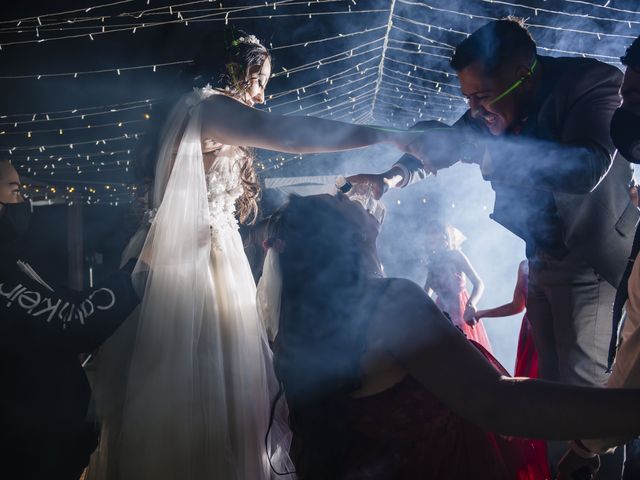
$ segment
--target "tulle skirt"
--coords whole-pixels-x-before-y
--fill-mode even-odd
[[[213,242],[208,262],[202,264],[199,272],[202,282],[194,286],[202,297],[196,317],[198,331],[182,331],[188,326],[181,324],[182,306],[168,304],[159,288],[147,292],[156,298],[148,298],[146,316],[159,321],[137,325],[136,314],[106,343],[99,354],[96,393],[98,412],[102,422],[101,440],[90,465],[88,478],[101,480],[180,479],[260,480],[270,478],[270,460],[279,471],[293,469],[287,458],[289,432],[282,421],[275,421],[269,441],[265,442],[269,421],[270,405],[275,389],[275,378],[272,371],[271,355],[263,326],[259,322],[255,300],[256,288],[238,231],[230,229]],[[192,282],[174,265],[170,276],[176,289],[181,282]]]

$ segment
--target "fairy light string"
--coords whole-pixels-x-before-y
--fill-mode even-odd
[[[578,0],[561,0],[568,8],[555,10],[545,3],[522,5],[514,0],[469,0],[455,10],[445,3],[435,0],[392,0],[385,9],[364,0],[269,1],[240,6],[225,2],[202,0],[156,6],[147,1],[147,8],[132,8],[133,0],[124,0],[60,12],[0,21],[0,47],[43,48],[50,41],[87,42],[101,35],[129,35],[146,28],[207,22],[233,22],[256,19],[275,23],[285,19],[313,22],[353,15],[353,21],[340,32],[333,31],[320,38],[310,34],[279,44],[273,41],[268,45],[273,52],[301,51],[305,61],[292,65],[277,61],[273,81],[277,92],[268,94],[265,110],[284,115],[314,115],[359,123],[384,123],[404,128],[422,119],[431,118],[451,122],[467,107],[460,93],[456,76],[448,64],[456,44],[484,22],[502,17],[505,11],[524,16],[533,35],[548,32],[558,38],[574,35],[601,42],[608,48],[587,49],[582,42],[556,42],[545,37],[538,44],[540,53],[592,57],[619,66],[617,52],[637,35],[640,28],[640,12]],[[132,167],[135,147],[144,130],[139,127],[153,116],[153,109],[163,98],[150,98],[137,101],[113,101],[109,104],[52,109],[34,109],[42,112],[0,114],[0,147],[20,169],[37,178],[48,177],[58,185],[46,194],[50,198],[63,192],[72,201],[86,200],[122,202],[136,193],[132,185],[107,188],[96,183],[87,189],[61,183],[93,182],[86,175],[127,173]],[[79,68],[75,71],[1,72],[0,81],[38,80],[44,83],[51,79],[69,82],[92,75],[101,77],[152,74],[162,70],[183,68],[192,59],[180,58],[114,65],[99,69]],[[311,157],[261,155],[255,164],[260,172],[270,172]]]

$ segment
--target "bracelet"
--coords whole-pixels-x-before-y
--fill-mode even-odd
[[[592,452],[579,440],[574,440],[569,443],[570,447],[572,451],[582,458],[587,459],[596,458],[597,454]]]

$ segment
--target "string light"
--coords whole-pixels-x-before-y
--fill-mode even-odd
[[[229,17],[230,12],[246,10],[248,6],[227,11],[223,18],[212,18],[222,15],[219,12],[201,15],[187,18],[186,21],[196,23],[222,21],[228,24],[229,20],[237,21],[242,20],[268,19],[307,16],[317,16],[340,15],[346,14],[351,15],[385,12],[387,10],[381,9],[356,10],[324,12],[306,13],[294,13],[278,15],[261,15]],[[95,35],[104,35],[112,33],[125,32],[140,28],[150,28],[179,23],[185,23],[185,19],[176,19],[171,20],[116,27],[109,29],[104,26],[99,30],[88,33],[82,33],[49,38],[45,39],[25,40],[20,41],[4,42],[0,44],[1,47],[47,42],[88,37],[93,40]],[[317,2],[298,2],[303,4],[312,5]],[[286,0],[274,3],[281,4],[290,3]],[[253,6],[253,8],[263,8],[268,5]]]
[[[350,67],[336,74],[315,81],[305,85],[296,87],[274,94],[268,96],[269,100],[276,99],[300,91],[305,91],[305,89],[345,78],[363,74],[370,70],[369,67],[362,69],[359,68],[377,59],[373,56],[372,58],[359,63],[352,67]],[[352,71],[356,70],[356,72]]]
[[[16,126],[31,123],[54,122],[62,120],[75,119],[85,119],[86,117],[90,117],[102,115],[106,115],[143,108],[150,108],[151,104],[143,104],[120,108],[112,108],[108,110],[96,112],[84,113],[54,118],[47,118],[46,113],[44,118],[36,118],[36,114],[33,115],[31,120],[27,121],[7,122],[0,122],[0,126],[7,125],[12,125]]]
[[[465,97],[445,92],[439,82],[427,78],[414,76],[409,73],[411,72],[402,72],[389,68],[387,69],[389,72],[394,73],[399,76],[403,76],[421,82],[428,82],[433,84],[433,88],[424,86],[418,86],[411,82],[405,81],[407,85],[411,85],[412,90],[413,89],[419,90],[428,95],[435,95],[441,98],[454,99],[465,101]],[[387,83],[393,84],[393,81],[402,81],[402,78],[390,76],[384,72],[383,77],[385,77]]]
[[[138,15],[134,12],[126,12],[113,16],[106,15],[102,16],[68,20],[45,24],[39,31],[44,32],[53,31],[58,32],[62,31],[95,29],[96,25],[78,26],[68,26],[71,24],[94,21],[98,23],[103,34],[113,32],[116,30],[105,31],[110,27],[127,27],[132,28],[132,33],[135,33],[136,29],[150,26],[150,24],[142,23],[131,23],[127,24],[119,23],[110,25],[104,21],[107,19],[118,19],[124,17],[130,17],[136,19],[142,18],[143,14]],[[183,14],[205,12],[220,12],[225,14],[226,21],[228,21],[228,14],[273,6],[281,5],[285,6],[304,5],[310,6],[311,1],[301,1],[287,0],[270,4],[251,5],[242,7],[216,7],[204,9],[198,9],[190,10],[182,9],[174,12],[178,19],[167,23],[188,23],[189,19],[184,19]],[[210,0],[200,0],[198,1],[160,7],[144,11],[147,16],[152,15],[167,15],[174,16],[173,8],[200,3],[211,3]],[[0,29],[0,32],[7,33],[13,32],[22,33],[26,32],[25,28],[17,27]],[[345,0],[314,0],[313,5],[320,4],[340,2]],[[48,27],[54,27],[64,24],[65,28],[45,28]],[[153,10],[163,10],[153,12]],[[239,18],[233,17],[234,20]]]
[[[39,80],[43,78],[64,77],[72,76],[75,78],[82,76],[106,73],[111,73],[116,72],[119,76],[122,71],[131,71],[143,69],[151,69],[155,72],[157,67],[162,67],[184,65],[193,61],[191,60],[182,60],[178,61],[143,65],[126,67],[122,67],[96,70],[71,72],[56,73],[34,74],[18,75],[0,76],[0,79],[28,79],[35,78]]]
[[[419,70],[422,71],[433,72],[433,70],[413,63],[390,58],[389,60],[394,63],[411,67],[413,71]],[[442,81],[438,81],[430,79],[425,77],[421,80],[431,83],[439,85],[437,86],[443,85],[457,89],[460,86],[458,85]],[[435,73],[441,74],[445,74],[447,73],[438,71]]]
[[[82,130],[103,128],[108,127],[122,127],[129,124],[142,122],[145,120],[132,120],[128,121],[122,121],[111,123],[103,124],[89,125],[81,127],[67,127],[63,129],[59,128],[38,130],[25,131],[5,132],[0,133],[2,135],[23,135],[28,134],[29,138],[33,135],[31,134],[58,132],[61,135],[63,135],[65,131],[75,131]]]
[[[427,52],[411,50],[404,48],[392,47],[388,47],[388,50],[400,51],[401,52],[408,53],[416,55],[421,55],[433,57],[442,58],[447,60],[451,60],[451,56],[444,55]],[[444,73],[449,73],[447,72],[441,72]]]
[[[123,102],[114,104],[84,107],[80,107],[62,110],[52,111],[37,113],[32,112],[26,113],[0,114],[0,119],[25,116],[29,117],[51,115],[63,113],[72,113],[83,112],[88,110],[105,109],[111,109],[116,107],[134,105],[143,104],[152,105],[156,99],[144,99],[127,102]]]
[[[384,66],[389,40],[390,35],[393,25],[393,20],[395,5],[396,0],[392,0],[389,8],[387,26],[382,50],[380,60],[378,67],[378,76],[376,82],[374,94],[371,106],[371,110],[370,113],[373,114],[375,107],[378,93],[382,80],[382,75],[384,71]]]
[[[557,11],[540,7],[532,7],[527,5],[517,4],[501,0],[480,0],[481,2],[494,4],[498,4],[535,11],[536,16],[538,11],[556,15],[567,16],[582,19],[587,19],[601,21],[616,22],[626,24],[640,24],[640,21],[626,20],[592,15],[584,13],[579,14],[562,11]],[[592,6],[596,6],[598,5],[590,4]]]
[[[300,106],[299,110],[294,110],[284,115],[302,112],[314,107],[321,105],[323,108],[314,112],[310,112],[307,114],[312,116],[323,111],[336,108],[346,104],[352,104],[359,100],[365,96],[373,93],[373,89],[363,94],[353,97],[351,96],[354,92],[370,86],[374,85],[375,81],[364,85],[347,93],[341,95],[335,96],[330,100],[326,100],[323,102],[318,102],[312,105],[305,107]],[[335,105],[332,104],[333,101],[347,95],[350,98]]]
[[[283,45],[271,46],[272,51],[296,48],[320,47],[324,42],[338,42],[365,36],[366,42],[335,54],[296,66],[287,66],[272,76],[285,82],[286,88],[269,96],[267,108],[288,115],[313,115],[358,123],[375,121],[381,111],[389,112],[383,122],[407,126],[421,119],[451,120],[466,108],[452,70],[448,71],[448,61],[460,37],[468,37],[470,32],[455,29],[443,22],[438,25],[418,20],[419,16],[399,14],[398,4],[436,11],[469,19],[489,20],[493,17],[435,7],[428,2],[392,0],[386,9],[315,11],[310,8],[317,3],[341,3],[340,0],[267,2],[244,7],[196,6],[213,2],[202,0],[110,15],[84,17],[64,20],[51,15],[38,21],[36,16],[13,28],[40,35],[26,43],[39,43],[65,38],[85,38],[97,35],[172,24],[249,19],[303,18],[364,13],[386,14],[387,24],[379,25],[380,15],[374,15],[377,25],[356,31],[348,31],[321,38],[311,38]],[[20,145],[6,146],[15,162],[38,177],[68,177],[55,181],[81,185],[73,177],[90,172],[127,172],[133,159],[132,149],[122,149],[122,142],[138,138],[139,132],[124,136],[87,141],[75,138],[64,144],[32,146]],[[145,110],[161,100],[149,99],[144,101],[31,114],[0,115],[2,129],[0,135],[25,136],[24,142],[36,142],[38,135],[47,133],[67,136],[89,128],[121,128],[149,117]],[[117,201],[113,190],[95,182],[90,188],[55,186],[47,192],[48,197],[64,195],[75,201],[91,196],[90,202],[127,202],[124,185],[116,188]],[[130,70],[149,70],[186,64],[190,60],[123,67],[118,66],[101,70],[4,76],[0,79],[46,79],[50,77],[74,77],[93,74],[123,74]],[[544,13],[635,26],[639,21],[560,12],[503,1],[480,0],[480,2]],[[279,155],[255,161],[257,168],[263,173],[309,159],[309,155]],[[629,35],[620,35],[540,24],[527,24],[534,28],[589,35],[603,40],[635,38]],[[600,53],[564,50],[542,44],[541,51],[599,58],[612,63],[617,63],[617,57]],[[286,5],[306,5],[307,11],[286,11],[282,13],[247,15],[240,10],[275,9]],[[94,125],[77,126],[63,121],[110,114],[115,116]],[[327,65],[349,62],[347,68],[327,76]],[[308,71],[304,82],[295,82],[294,74]],[[58,36],[47,38],[63,20],[69,23],[60,27]],[[586,2],[563,0],[602,9],[606,7]],[[43,128],[33,128],[38,122],[59,122]],[[432,64],[411,61],[425,57],[434,60]],[[383,30],[384,36],[367,40]],[[48,150],[67,149],[59,155]],[[64,34],[66,29],[79,35]],[[303,84],[294,88],[292,83]],[[612,12],[623,11],[607,8]]]
[[[366,79],[370,79],[375,76],[375,73],[371,73],[367,75],[359,75],[360,78],[353,80],[350,79],[346,84],[341,84],[324,90],[319,92],[303,96],[298,95],[296,99],[283,102],[277,104],[269,105],[270,109],[275,109],[289,104],[294,103],[321,95],[327,95],[331,91],[339,89],[345,88],[346,85],[351,85],[355,83],[358,83]]]
[[[341,34],[335,36],[319,39],[309,40],[288,45],[274,47],[270,46],[269,50],[274,51],[296,47],[301,46],[306,47],[313,44],[322,43],[338,39],[343,39],[364,34],[374,32],[386,28],[386,24],[381,26],[372,28],[367,28],[363,30],[356,32]]]
[[[575,29],[568,27],[559,27],[525,22],[527,27],[534,28],[547,29],[596,36],[602,36],[620,38],[635,39],[636,37],[632,35],[626,35],[589,31],[587,30]],[[420,3],[407,0],[397,0],[403,4],[425,8],[435,11],[473,18],[487,20],[500,20],[496,17],[472,14],[443,8],[435,7],[426,3]],[[626,21],[623,23],[632,23]]]
[[[611,2],[607,1],[605,5],[601,5],[589,2],[582,0],[562,0],[568,3],[583,4],[593,8],[598,8],[625,13],[635,14],[636,15],[640,15],[640,12],[632,10],[623,9],[615,7],[607,6]]]
[[[0,24],[16,23],[16,28],[20,27],[24,21],[33,20],[37,20],[38,27],[47,26],[68,25],[84,21],[99,21],[104,24],[106,19],[128,17],[139,19],[145,15],[156,14],[166,14],[173,15],[173,9],[203,3],[211,3],[211,0],[198,0],[184,3],[176,4],[129,12],[122,12],[116,15],[104,15],[85,18],[63,18],[58,22],[43,24],[41,19],[54,16],[57,17],[70,13],[82,12],[86,13],[99,8],[113,6],[124,3],[129,3],[135,0],[126,0],[82,9],[78,9],[59,13],[47,14],[19,19],[0,21]],[[233,7],[223,7],[221,3],[219,7],[212,7],[205,10],[209,11],[221,11],[234,10]],[[281,0],[283,1],[273,3],[282,5],[289,4],[297,4],[310,3],[307,1],[302,2],[291,0]],[[269,6],[266,4],[244,6],[236,10],[249,10]],[[339,1],[341,0],[315,0],[315,3],[322,3]]]
[[[393,29],[406,34],[414,36],[429,43],[425,45],[432,44],[439,47],[450,50],[451,52],[455,51],[455,46],[441,41],[436,40],[423,34],[419,34],[415,32],[401,28],[397,24],[393,24]],[[403,18],[402,16],[398,18]]]
[[[380,50],[382,46],[371,49],[357,54],[353,54],[353,51],[363,48],[382,41],[385,37],[380,37],[372,41],[367,42],[356,47],[319,59],[307,63],[296,67],[287,69],[283,67],[283,71],[273,74],[271,78],[276,78],[284,75],[288,77],[291,74],[306,70],[327,64],[352,58],[375,51]]]
[[[71,143],[48,145],[32,146],[14,146],[9,149],[10,154],[17,150],[37,150],[42,152],[48,149],[59,148],[68,148],[72,149],[76,146],[80,145],[101,144],[106,144],[106,142],[132,140],[137,140],[140,136],[144,135],[144,132],[135,132],[137,133],[127,134],[121,136],[108,138],[96,139],[87,141]]]
[[[34,16],[18,18],[18,19],[0,21],[0,24],[17,23],[18,25],[23,22],[31,20],[35,20],[40,24],[42,24],[41,19],[56,16],[60,16],[65,15],[71,13],[83,12],[87,13],[93,10],[119,5],[127,3],[131,3],[136,0],[118,0],[120,1],[112,2],[107,4],[103,4],[71,10],[60,12],[42,14]]]

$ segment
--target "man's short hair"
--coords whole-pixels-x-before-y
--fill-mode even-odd
[[[478,61],[483,65],[487,74],[491,76],[497,73],[502,67],[510,62],[519,61],[528,61],[533,62],[536,52],[536,45],[531,35],[524,25],[524,20],[514,17],[507,18],[490,22],[474,32],[457,46],[450,63],[454,70],[459,71]]]
[[[621,57],[621,61],[623,65],[630,67],[636,70],[640,69],[640,36],[633,41],[633,42],[627,49],[625,55]]]

